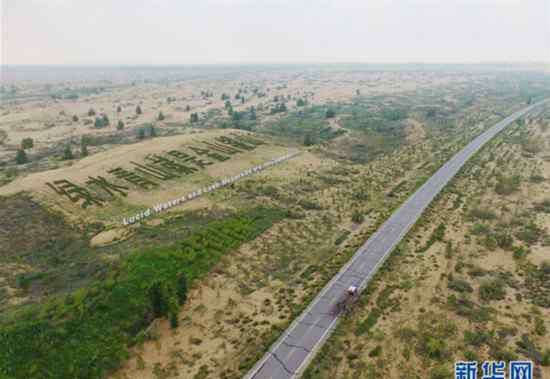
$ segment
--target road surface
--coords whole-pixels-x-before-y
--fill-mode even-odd
[[[346,265],[339,271],[310,304],[306,310],[295,320],[257,364],[246,374],[245,379],[277,379],[298,378],[335,327],[338,317],[333,314],[336,302],[340,300],[350,285],[356,285],[362,291],[387,257],[419,218],[425,209],[444,187],[458,172],[468,159],[497,134],[517,119],[546,101],[543,101],[525,108],[504,119],[477,137],[446,163],[394,212],[390,218],[362,245]]]

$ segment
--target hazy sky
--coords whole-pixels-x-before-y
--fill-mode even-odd
[[[2,64],[170,64],[227,63],[351,62],[458,62],[507,61],[550,61],[550,0],[0,0],[2,7]]]

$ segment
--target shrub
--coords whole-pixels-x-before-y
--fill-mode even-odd
[[[512,236],[506,233],[499,233],[495,235],[496,243],[497,241],[497,246],[501,248],[506,250],[510,250],[512,248],[514,240]]]
[[[24,150],[20,149],[18,151],[17,149],[15,160],[17,164],[24,164],[28,162],[28,159],[26,154]]]
[[[34,144],[34,140],[33,139],[29,137],[30,138],[23,138],[21,144],[21,149],[23,150],[33,148]]]
[[[475,208],[469,213],[472,217],[484,220],[491,220],[496,218],[496,214],[492,211],[487,209],[479,208]]]
[[[479,289],[479,293],[480,299],[484,301],[501,300],[505,298],[506,294],[505,284],[502,280],[498,279],[487,281],[481,284]]]
[[[363,214],[362,213],[358,211],[354,211],[352,215],[352,216],[351,220],[355,223],[361,223],[363,222],[365,218]]]
[[[541,202],[536,204],[535,203],[534,210],[538,212],[550,213],[550,199],[546,199]]]
[[[430,375],[430,379],[447,379],[452,377],[452,373],[451,373],[450,369],[445,366],[441,365],[443,366],[438,366],[431,370]]]
[[[66,145],[63,152],[63,156],[62,159],[65,160],[69,160],[74,159],[74,156],[70,145]]]
[[[467,345],[470,345],[478,347],[488,342],[489,342],[490,337],[488,334],[481,331],[477,331],[475,332],[466,330],[464,333],[464,340]]]
[[[382,351],[382,347],[379,345],[377,346],[369,352],[368,356],[371,357],[376,357],[380,356],[380,355]]]
[[[458,292],[473,292],[473,289],[469,282],[465,280],[459,279],[453,279],[455,280],[450,280],[448,284],[448,288]]]
[[[499,176],[497,179],[497,183],[495,186],[495,192],[500,195],[509,195],[518,190],[520,186],[520,182],[521,180],[520,176],[517,175],[510,177]]]
[[[534,222],[530,222],[530,223],[524,226],[520,231],[516,233],[516,237],[520,240],[530,245],[537,243],[541,238],[544,234],[544,230],[538,227]]]
[[[491,228],[488,225],[480,223],[475,223],[470,230],[472,234],[477,235],[485,235],[490,233],[491,232]]]

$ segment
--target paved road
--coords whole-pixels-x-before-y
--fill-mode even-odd
[[[245,377],[247,379],[277,379],[298,378],[314,356],[317,350],[334,330],[338,317],[332,314],[336,303],[350,285],[358,285],[362,291],[386,258],[418,219],[425,209],[444,187],[457,173],[467,160],[487,142],[511,123],[544,102],[540,102],[515,113],[501,121],[476,138],[446,163],[428,180],[375,232],[340,271],[324,288],[310,304],[308,308],[292,323],[279,339]]]

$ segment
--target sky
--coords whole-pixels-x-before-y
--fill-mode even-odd
[[[550,0],[92,0],[1,0],[1,64],[56,64],[89,65],[103,64],[142,65],[253,63],[445,63],[514,62],[550,62]]]

